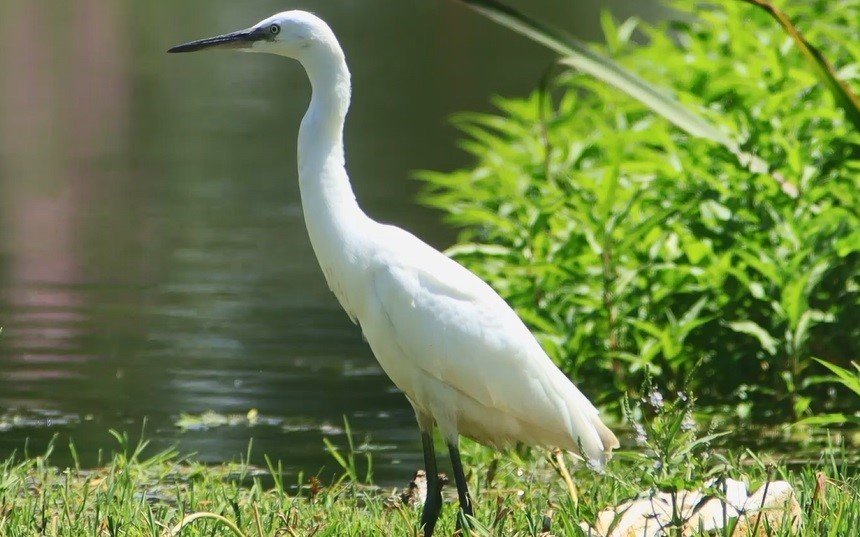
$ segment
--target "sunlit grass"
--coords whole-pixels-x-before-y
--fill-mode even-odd
[[[343,469],[343,477],[324,484],[315,476],[300,475],[293,481],[284,481],[280,465],[272,462],[266,470],[241,461],[209,467],[171,450],[146,455],[146,441],[132,445],[126,435],[114,434],[119,445],[106,465],[93,471],[77,467],[58,468],[51,465],[51,448],[46,455],[5,461],[0,472],[0,535],[129,536],[283,536],[416,535],[421,506],[400,501],[401,490],[380,488],[368,483],[371,459],[327,446]],[[615,457],[601,474],[567,460],[573,483],[566,485],[551,454],[538,450],[498,453],[467,441],[463,450],[477,512],[472,535],[588,535],[579,525],[593,521],[600,510],[646,492],[650,486],[685,488],[710,476],[742,478],[754,489],[779,478],[794,485],[803,513],[803,536],[846,535],[860,523],[860,479],[836,449],[827,450],[819,461],[799,467],[764,461],[750,453],[706,455],[707,446],[688,427],[680,433],[671,416],[685,403],[667,403],[647,425],[648,442]],[[437,535],[452,535],[458,506],[453,490],[448,491]],[[655,473],[653,464],[670,460],[680,453],[676,468]],[[652,447],[664,444],[670,447],[666,452]],[[791,535],[786,529],[772,535]],[[404,469],[404,487],[410,472]]]

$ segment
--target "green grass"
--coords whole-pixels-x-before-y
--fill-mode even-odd
[[[327,448],[344,471],[340,478],[327,483],[304,475],[285,483],[278,463],[261,470],[242,461],[214,466],[203,465],[172,450],[146,455],[146,441],[133,446],[125,435],[114,434],[120,445],[105,466],[94,470],[52,467],[50,451],[43,456],[5,460],[0,471],[0,536],[160,536],[176,534],[187,536],[310,536],[417,535],[420,507],[397,501],[401,490],[379,488],[368,482],[372,461],[352,453],[348,445],[345,453],[329,443]],[[599,511],[629,498],[651,492],[702,488],[708,479],[724,477],[747,479],[752,491],[772,480],[787,480],[796,488],[803,513],[803,536],[847,535],[860,524],[860,476],[847,458],[852,452],[836,445],[823,450],[819,461],[792,467],[749,453],[730,454],[713,448],[713,426],[700,431],[690,420],[693,400],[684,396],[672,402],[649,396],[646,400],[624,405],[639,437],[635,450],[619,452],[602,473],[596,473],[567,459],[574,486],[567,485],[552,455],[540,450],[511,450],[500,453],[465,441],[464,458],[476,507],[473,535],[533,535],[582,536],[579,523],[593,521]],[[457,507],[454,488],[449,486],[437,535],[453,534]],[[413,471],[404,467],[404,486]],[[787,530],[772,535],[791,535]]]
[[[257,536],[290,535],[415,535],[420,508],[394,505],[388,498],[394,493],[346,480],[325,486],[307,479],[300,490],[283,483],[273,474],[240,463],[206,467],[169,450],[147,458],[117,453],[106,467],[91,471],[53,468],[45,458],[38,457],[19,462],[6,461],[0,479],[0,534],[7,536],[89,536],[94,535],[163,536],[196,512],[206,517],[185,524],[181,536],[233,535]],[[478,469],[469,476],[477,505],[477,523],[487,531],[475,530],[476,535],[539,535],[548,526],[554,535],[584,535],[577,522],[592,520],[599,509],[632,495],[634,490],[623,485],[621,479],[636,480],[641,469],[619,462],[610,465],[610,472],[620,473],[618,478],[577,469],[572,475],[579,490],[579,504],[574,504],[563,483],[544,459],[507,454],[494,459],[489,451],[472,445],[467,448],[469,466]],[[776,465],[770,475],[790,481],[798,490],[805,515],[803,536],[850,535],[849,529],[860,525],[860,480],[829,456],[819,463],[794,470]],[[456,501],[448,495],[438,535],[451,535],[455,525]],[[754,486],[764,483],[769,471],[751,458],[745,472]],[[828,481],[823,500],[812,501],[818,472],[824,472]]]

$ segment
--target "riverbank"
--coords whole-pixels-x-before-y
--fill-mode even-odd
[[[372,485],[372,461],[364,455],[326,447],[343,471],[341,478],[329,481],[305,473],[292,482],[283,482],[277,462],[264,469],[239,462],[214,466],[205,465],[171,450],[147,455],[146,443],[130,445],[127,436],[117,435],[119,446],[106,465],[95,470],[52,467],[51,454],[3,462],[0,478],[0,535],[9,536],[54,535],[200,536],[239,535],[248,537],[279,536],[415,535],[420,513],[419,499],[410,497],[407,474],[402,488],[380,488]],[[568,458],[561,469],[552,455],[539,450],[498,453],[467,442],[463,449],[476,507],[476,535],[585,535],[579,523],[594,521],[599,511],[640,493],[662,473],[663,456],[647,447],[668,437],[649,428],[645,442],[634,451],[618,453],[602,473],[595,473]],[[802,536],[850,535],[850,529],[860,526],[860,477],[838,446],[826,449],[817,463],[787,466],[750,453],[706,455],[709,435],[669,448],[672,457],[681,456],[676,467],[667,474],[681,490],[709,479],[734,478],[746,481],[751,490],[781,479],[794,486],[802,515]],[[452,489],[449,485],[437,535],[452,535],[457,511]],[[705,472],[689,456],[712,461]],[[787,528],[772,535],[796,535]],[[568,468],[573,479],[569,483],[562,477]]]

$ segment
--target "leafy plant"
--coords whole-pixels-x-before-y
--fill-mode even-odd
[[[853,407],[860,408],[860,366],[857,362],[852,362],[853,371],[816,358],[814,359],[833,373],[821,380],[824,382],[840,384],[846,388],[856,396]],[[798,424],[825,426],[851,424],[860,425],[860,411],[855,411],[855,414],[837,413],[819,414],[801,420]]]
[[[441,210],[463,231],[451,254],[487,280],[519,311],[552,356],[571,377],[586,379],[589,390],[607,395],[639,388],[645,369],[654,371],[662,389],[677,390],[697,362],[703,364],[692,382],[703,403],[751,402],[758,415],[806,413],[822,388],[810,380],[811,355],[848,359],[860,355],[860,148],[860,135],[800,54],[792,54],[795,42],[763,12],[737,1],[700,7],[670,22],[652,26],[636,21],[619,24],[606,14],[602,21],[609,47],[588,46],[625,70],[646,75],[654,88],[672,87],[676,102],[707,117],[720,131],[738,133],[741,149],[770,163],[769,170],[738,166],[736,153],[654,114],[654,108],[580,70],[564,70],[542,89],[523,99],[495,99],[498,114],[461,113],[452,119],[465,136],[460,146],[475,158],[473,167],[448,173],[424,172],[424,202]],[[858,49],[854,38],[860,7],[856,0],[818,1],[785,4],[785,11],[850,87],[857,84]]]
[[[694,417],[695,399],[690,392],[678,392],[676,398],[668,401],[647,376],[642,391],[643,396],[631,403],[629,399],[624,400],[624,414],[627,422],[632,425],[636,446],[635,450],[619,452],[619,463],[640,470],[636,472],[608,473],[610,478],[620,483],[623,488],[638,491],[638,497],[654,499],[660,496],[669,498],[671,518],[665,528],[668,535],[680,534],[695,510],[685,508],[689,494],[700,493],[706,496],[721,497],[720,484],[731,464],[725,456],[718,454],[713,445],[714,441],[729,433],[710,430],[701,436]]]
[[[838,75],[830,64],[820,51],[808,41],[792,22],[786,14],[771,2],[767,0],[741,0],[747,3],[760,7],[775,19],[791,37],[823,83],[828,87],[837,103],[845,112],[847,118],[854,124],[855,128],[860,129],[860,99],[847,83],[840,80]]]

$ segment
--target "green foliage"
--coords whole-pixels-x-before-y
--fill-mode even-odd
[[[672,98],[664,88],[656,88],[629,70],[625,69],[610,58],[596,51],[587,44],[555,28],[543,24],[495,0],[459,0],[488,18],[517,32],[564,56],[562,62],[612,86],[636,99],[680,128],[693,135],[700,136],[733,148],[735,144],[715,126]]]
[[[833,95],[835,101],[844,111],[848,119],[854,124],[855,128],[860,129],[860,99],[848,84],[840,80],[838,75],[830,64],[817,48],[807,41],[788,16],[769,0],[741,0],[750,4],[758,6],[770,15],[791,37],[814,71]]]
[[[676,389],[696,364],[702,363],[691,385],[705,403],[751,400],[756,410],[776,406],[783,414],[804,414],[819,385],[810,382],[811,355],[844,364],[860,354],[860,137],[783,30],[759,9],[739,2],[723,2],[657,27],[603,18],[608,54],[655,85],[672,88],[679,100],[701,110],[727,132],[743,133],[742,150],[766,160],[770,173],[756,173],[740,164],[731,150],[679,130],[639,102],[583,74],[565,69],[548,88],[523,99],[495,99],[499,114],[459,114],[453,121],[466,136],[460,146],[475,157],[474,167],[449,173],[424,173],[426,204],[442,209],[463,231],[451,254],[488,281],[516,308],[554,359],[574,378],[587,380],[588,391],[608,394],[638,389],[648,368],[665,388]],[[857,88],[860,51],[855,37],[860,1],[818,1],[787,3],[784,11],[834,65],[842,78]],[[647,44],[633,43],[634,34]]]

